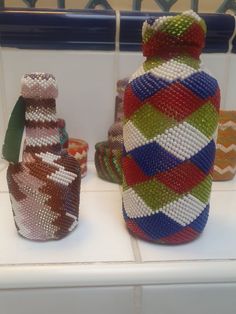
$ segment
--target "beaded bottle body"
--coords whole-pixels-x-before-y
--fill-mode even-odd
[[[179,16],[150,19],[144,23],[142,32],[143,38],[143,54],[148,58],[131,78],[125,93],[124,105],[125,121],[123,132],[124,138],[124,150],[122,163],[124,176],[123,191],[123,213],[128,229],[134,234],[146,240],[160,243],[177,244],[190,241],[197,237],[203,230],[208,219],[209,205],[215,149],[214,134],[216,130],[220,98],[219,88],[216,80],[203,70],[200,66],[199,56],[204,45],[206,26],[202,19],[192,11],[188,11]]]
[[[22,80],[22,95],[25,108],[25,118],[26,134],[23,152],[22,161],[15,164],[10,164],[7,173],[7,178],[14,217],[16,226],[19,233],[23,236],[29,239],[42,241],[61,238],[68,234],[78,223],[78,215],[80,184],[80,174],[79,167],[75,159],[62,151],[60,142],[57,119],[56,118],[56,106],[55,99],[57,96],[57,89],[55,79],[52,75],[36,73],[25,75]]]

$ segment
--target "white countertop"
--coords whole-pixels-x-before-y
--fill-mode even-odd
[[[137,239],[131,236],[126,229],[121,210],[121,191],[118,185],[103,181],[98,178],[93,164],[89,162],[87,178],[82,179],[80,213],[80,222],[78,228],[65,238],[59,241],[43,242],[35,242],[24,239],[18,235],[14,225],[6,181],[6,165],[0,163],[0,289],[39,287],[107,286],[114,285],[162,284],[228,282],[236,282],[236,180],[225,182],[214,182],[213,187],[209,220],[204,232],[198,239],[191,243],[177,246],[167,246],[148,243]]]

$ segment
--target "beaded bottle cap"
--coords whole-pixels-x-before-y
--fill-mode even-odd
[[[125,91],[124,106],[125,122],[123,130],[124,142],[124,150],[122,159],[123,177],[123,213],[128,229],[135,235],[149,241],[170,244],[179,244],[193,240],[202,232],[207,222],[209,209],[209,198],[211,190],[212,174],[215,152],[214,132],[216,132],[220,99],[220,91],[216,80],[203,70],[200,66],[199,56],[204,45],[206,27],[204,22],[194,11],[187,11],[180,15],[147,20],[144,24],[142,29],[143,41],[143,53],[147,58],[141,67],[133,74]]]
[[[55,78],[52,74],[44,73],[40,73],[36,72],[36,73],[25,74],[22,78],[21,81],[22,88],[21,89],[21,93],[22,97],[27,98],[32,98],[36,99],[39,98],[44,99],[48,99],[52,98],[53,99],[57,98],[58,94],[58,91]]]
[[[55,99],[58,93],[55,79],[51,74],[39,73],[32,73],[24,76],[22,80],[22,106],[25,106],[25,120],[26,134],[22,162],[11,163],[8,168],[7,173],[7,179],[16,228],[21,235],[29,239],[42,241],[59,239],[67,235],[78,223],[78,219],[80,187],[80,171],[77,162],[73,157],[68,155],[61,149],[56,114],[56,106]]]

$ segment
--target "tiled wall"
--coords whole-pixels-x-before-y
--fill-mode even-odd
[[[52,242],[47,244],[24,241],[15,234],[4,171],[0,172],[0,192],[1,214],[0,225],[1,253],[0,264],[11,266],[11,276],[3,269],[7,282],[11,284],[10,276],[15,278],[20,275],[20,287],[31,280],[31,272],[36,264],[42,266],[37,269],[39,283],[47,277],[54,276],[48,288],[0,289],[0,308],[10,313],[26,314],[51,313],[95,313],[154,314],[158,313],[169,314],[221,313],[228,314],[234,313],[236,305],[236,283],[223,283],[217,276],[233,282],[235,271],[227,265],[228,277],[221,271],[212,272],[214,279],[205,279],[211,269],[198,275],[203,264],[210,259],[221,261],[225,258],[229,261],[235,259],[235,214],[235,187],[222,185],[222,191],[217,184],[213,189],[211,206],[214,210],[204,237],[190,245],[172,248],[164,246],[156,246],[130,237],[125,228],[121,214],[121,198],[118,186],[99,180],[89,167],[89,172],[82,185],[80,223],[79,229],[61,242]],[[20,78],[25,72],[38,71],[48,71],[54,73],[57,78],[59,87],[58,115],[65,118],[70,136],[86,138],[90,145],[90,160],[93,160],[93,147],[96,142],[105,139],[108,128],[113,119],[114,109],[115,83],[118,79],[127,76],[134,71],[143,59],[140,49],[140,28],[145,15],[121,14],[120,35],[116,30],[116,17],[114,13],[107,14],[103,13],[93,19],[89,14],[72,14],[53,16],[41,14],[41,18],[12,13],[6,18],[0,12],[0,32],[2,47],[0,51],[0,139],[2,140],[8,117],[20,91]],[[236,55],[232,53],[230,41],[234,35],[234,17],[205,16],[209,29],[206,49],[202,57],[205,64],[219,81],[222,95],[222,108],[236,109],[235,92]],[[103,264],[110,277],[116,275],[107,269],[119,263],[121,269],[126,266],[128,275],[133,274],[133,281],[125,285],[119,281],[125,278],[117,275],[117,286],[105,286],[93,284],[100,279],[91,272],[86,281],[91,287],[78,286],[73,288],[68,282],[81,282],[81,276],[75,277],[84,265],[98,267]],[[66,277],[67,283],[61,288],[52,288],[60,277]],[[172,283],[178,275],[184,284],[163,284],[164,277]],[[187,269],[184,260],[202,260]],[[79,267],[69,277],[65,266],[75,266]],[[48,273],[42,275],[47,265],[57,263],[53,271],[48,265]],[[175,270],[168,261],[175,261],[179,268]],[[151,280],[154,276],[158,277],[158,285]],[[222,209],[227,202],[227,216]],[[139,271],[141,266],[146,267],[146,271]],[[190,280],[197,281],[195,285],[190,284]],[[158,260],[158,268],[152,266]],[[17,272],[17,266],[23,267]],[[145,282],[137,284],[135,280]]]
[[[143,20],[149,15],[142,13],[121,13],[120,18],[113,13],[88,12],[84,11],[80,14],[71,12],[67,14],[46,14],[10,12],[0,12],[0,31],[2,47],[0,51],[0,146],[2,142],[4,131],[11,110],[19,94],[20,88],[20,78],[25,72],[38,71],[45,71],[53,73],[56,77],[59,85],[58,110],[58,116],[65,118],[70,136],[83,138],[89,142],[90,148],[89,160],[93,160],[95,142],[103,140],[107,137],[107,131],[113,120],[114,110],[115,85],[117,80],[131,74],[143,60],[140,47],[140,31]],[[208,31],[205,49],[201,59],[218,80],[221,88],[222,99],[221,108],[232,109],[236,108],[234,80],[235,76],[236,64],[235,54],[231,52],[231,41],[234,31],[234,17],[214,14],[215,15],[203,15],[207,23]]]
[[[33,289],[5,291],[0,291],[0,300],[1,308],[7,310],[7,313],[11,313],[26,314],[39,314],[43,313],[52,314],[63,314],[67,313],[72,314],[79,314],[77,313],[86,314],[94,313],[105,314],[130,314],[134,313],[133,306],[133,291],[132,287],[96,287],[91,288],[83,288],[49,289]]]
[[[199,12],[216,12],[221,6],[223,2],[225,3],[226,1],[220,0],[208,1],[204,0],[194,1],[198,3]],[[115,10],[132,10],[133,5],[134,1],[132,0],[101,0],[96,3],[108,3]],[[191,5],[193,1],[189,0],[170,1],[167,0],[165,1],[171,9],[172,12],[180,12],[184,10],[190,9]],[[160,3],[163,3],[163,0],[158,2],[153,0],[141,0],[141,11],[161,11],[161,7]],[[88,0],[64,0],[66,10],[67,9],[82,9],[92,1]],[[38,8],[56,8],[58,5],[58,0],[37,0],[35,7]],[[27,4],[22,0],[5,0],[5,7],[22,8],[26,8]],[[102,8],[98,4],[97,8]],[[227,0],[228,4],[231,1]],[[135,2],[138,3],[138,0]],[[30,2],[30,0],[27,1]]]
[[[130,314],[134,313],[141,314],[179,314],[199,314],[219,313],[232,314],[234,311],[235,287],[231,284],[225,284],[213,285],[212,284],[195,286],[195,285],[148,286],[140,287],[105,287],[54,289],[28,289],[19,291],[15,290],[5,291],[1,291],[0,296],[0,301],[3,308],[8,310],[9,313],[30,314],[53,313],[62,314],[68,313],[73,314],[81,313],[85,314],[89,313],[118,314]],[[142,302],[135,304],[135,289],[139,289],[142,296]]]

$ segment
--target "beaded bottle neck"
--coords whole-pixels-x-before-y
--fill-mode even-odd
[[[23,76],[25,77],[22,80],[22,95],[24,99],[25,107],[25,115],[26,135],[23,155],[23,159],[27,160],[34,155],[50,152],[51,153],[59,153],[61,149],[58,127],[56,115],[56,103],[55,99],[57,96],[57,92],[56,83],[54,77],[48,74],[34,73]]]
[[[158,58],[168,60],[173,58],[184,57],[191,59],[199,60],[199,58],[205,43],[206,26],[204,22],[197,14],[192,11],[188,11],[178,16],[164,16],[157,19],[149,19],[143,24],[142,35],[143,42],[142,44],[143,54],[147,59],[154,58]]]

